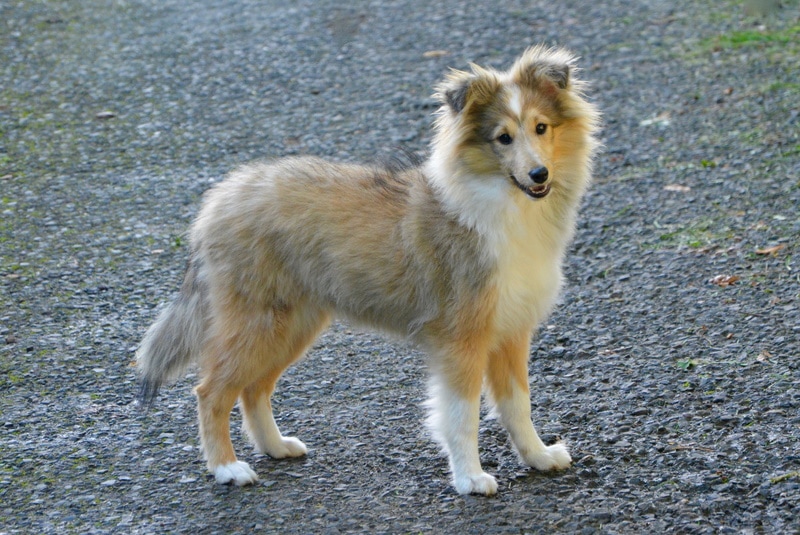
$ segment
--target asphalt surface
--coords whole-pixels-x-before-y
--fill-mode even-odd
[[[800,533],[800,185],[800,18],[796,1],[760,14],[767,2],[525,2],[401,2],[267,1],[180,2],[172,0],[89,2],[0,2],[0,517],[0,533]],[[497,421],[484,417],[480,434],[482,462],[501,484],[497,498],[458,496],[449,485],[446,460],[424,431],[425,359],[414,347],[338,323],[281,382],[274,402],[280,427],[310,446],[307,458],[280,462],[254,454],[241,432],[238,410],[232,417],[236,450],[261,476],[258,486],[243,488],[217,486],[204,469],[197,434],[192,374],[164,390],[146,415],[135,404],[134,351],[145,329],[179,286],[187,254],[185,234],[205,190],[241,161],[292,154],[313,154],[344,161],[381,160],[402,149],[424,157],[430,137],[433,86],[450,67],[465,69],[469,62],[504,68],[527,46],[542,42],[569,47],[578,55],[594,101],[604,113],[603,150],[566,266],[567,286],[559,305],[533,344],[530,371],[534,420],[546,441],[567,440],[575,465],[561,474],[541,474],[520,465]]]

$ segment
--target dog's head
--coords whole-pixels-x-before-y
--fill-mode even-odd
[[[436,96],[442,104],[437,125],[440,139],[444,136],[451,140],[453,156],[471,175],[507,180],[532,199],[545,198],[557,184],[560,160],[574,150],[574,144],[581,136],[590,137],[596,121],[596,112],[580,98],[581,82],[574,79],[574,58],[564,50],[534,47],[527,50],[507,72],[501,72],[472,65],[471,72],[452,71],[439,87]],[[576,137],[574,130],[580,124],[580,134]]]

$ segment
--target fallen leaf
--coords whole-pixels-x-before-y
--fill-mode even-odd
[[[648,126],[652,125],[663,126],[669,126],[671,121],[669,112],[663,112],[658,115],[654,117],[640,121],[639,126]]]
[[[785,244],[780,244],[776,245],[758,249],[754,252],[759,255],[771,255],[775,256],[779,250],[785,248]]]
[[[436,58],[445,56],[449,55],[449,52],[445,50],[430,50],[423,53],[423,57],[426,58]]]
[[[669,184],[663,187],[664,191],[683,192],[687,192],[691,191],[691,187],[683,185],[677,184]]]
[[[740,277],[735,275],[718,275],[708,280],[709,282],[716,285],[724,288],[729,286],[735,283],[740,280]]]
[[[767,360],[771,357],[772,357],[771,353],[766,350],[762,350],[755,359],[759,362],[770,362]]]

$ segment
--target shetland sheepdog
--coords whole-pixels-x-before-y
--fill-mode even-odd
[[[531,47],[505,72],[472,65],[469,72],[451,71],[436,89],[437,110],[430,158],[417,165],[398,167],[334,163],[307,156],[244,165],[208,191],[190,232],[191,254],[181,291],[147,331],[137,353],[142,402],[151,403],[162,383],[176,377],[193,361],[200,363],[201,381],[194,391],[198,401],[200,435],[207,465],[219,483],[253,484],[258,477],[248,464],[237,459],[230,438],[230,412],[239,399],[245,428],[257,450],[276,459],[306,454],[304,442],[279,432],[269,399],[282,372],[300,357],[335,316],[407,337],[430,355],[430,427],[447,454],[456,492],[494,495],[498,482],[481,468],[477,439],[482,391],[498,415],[523,463],[541,471],[568,468],[572,460],[565,444],[544,445],[532,423],[527,361],[533,332],[551,311],[562,284],[562,260],[574,233],[577,210],[590,181],[599,112],[584,96],[584,83],[576,77],[575,59],[567,50]]]

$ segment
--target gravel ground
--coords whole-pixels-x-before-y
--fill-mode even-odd
[[[234,0],[205,3],[162,0],[91,2],[9,0],[0,8],[0,533],[586,533],[800,533],[800,134],[800,17],[796,0],[769,14],[748,14],[737,1],[546,2],[513,0],[419,2],[304,0],[293,2]],[[567,266],[568,285],[559,306],[533,345],[530,376],[534,418],[547,442],[562,438],[572,444],[574,467],[560,474],[542,474],[521,467],[497,421],[482,419],[480,443],[484,466],[498,477],[500,492],[496,498],[460,497],[449,487],[446,460],[423,432],[424,357],[412,348],[338,323],[284,379],[274,400],[280,425],[310,445],[308,458],[286,462],[255,455],[237,430],[233,439],[239,452],[262,476],[256,487],[216,486],[201,460],[190,377],[164,389],[154,409],[144,415],[136,408],[133,351],[145,329],[179,285],[187,253],[184,236],[203,191],[237,163],[259,157],[307,153],[344,160],[380,159],[399,146],[424,155],[429,138],[432,86],[449,67],[464,68],[470,60],[502,68],[537,41],[565,45],[576,51],[605,119],[602,154]]]

